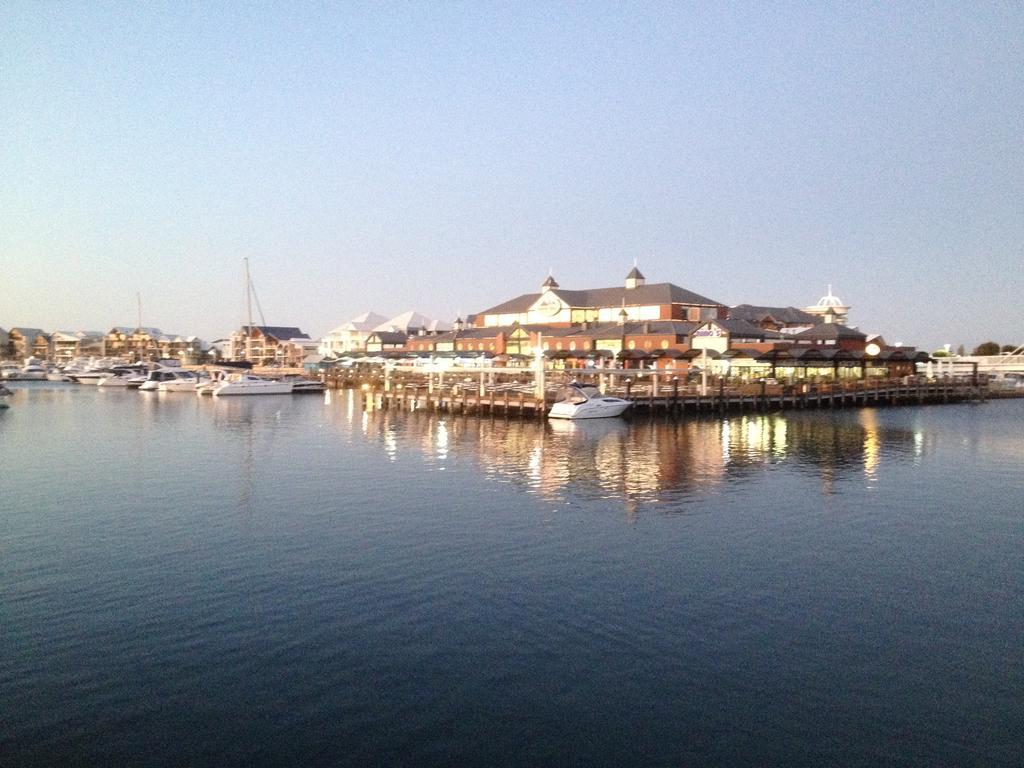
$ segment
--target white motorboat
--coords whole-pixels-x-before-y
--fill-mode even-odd
[[[69,374],[70,379],[79,384],[85,384],[98,385],[101,380],[113,375],[112,369],[108,368],[96,368]]]
[[[102,378],[97,382],[97,386],[106,387],[115,387],[138,388],[147,380],[148,370],[145,365],[130,365],[128,366],[115,366]]]
[[[47,377],[47,372],[45,368],[38,364],[30,363],[22,367],[16,377],[18,380],[31,381],[45,381]]]
[[[161,384],[167,382],[176,380],[183,374],[188,372],[175,369],[159,368],[154,370],[150,371],[143,383],[139,387],[139,391],[158,391]]]
[[[292,391],[294,394],[307,393],[323,393],[326,388],[324,382],[310,379],[296,375],[282,377],[282,381],[289,382],[293,385]]]
[[[180,371],[176,378],[171,379],[160,382],[157,389],[161,392],[184,392],[195,393],[199,384],[209,379],[204,379],[198,374],[192,371]]]
[[[564,387],[557,393],[556,400],[548,414],[548,418],[575,419],[605,418],[619,416],[631,405],[630,401],[602,394],[596,387],[577,384],[572,384]]]
[[[226,381],[229,376],[235,375],[238,371],[235,369],[212,368],[210,369],[204,369],[201,374],[202,380],[195,386],[195,393],[200,396],[205,395],[212,395],[214,389],[222,383]]]
[[[3,363],[0,367],[0,379],[7,380],[17,380],[21,371],[21,367],[14,363]]]
[[[229,374],[220,382],[213,386],[211,394],[216,396],[291,394],[293,390],[293,384],[288,381],[280,381],[265,379],[249,374]]]

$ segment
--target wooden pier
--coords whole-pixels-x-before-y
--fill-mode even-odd
[[[650,372],[607,370],[599,372],[571,371],[573,380],[601,386],[605,393],[630,400],[633,405],[627,413],[658,415],[707,414],[930,404],[985,401],[990,395],[986,380],[969,377],[928,380],[917,377],[816,383],[772,384],[765,382],[737,383],[717,379],[705,386],[685,383],[680,379]],[[349,387],[361,391],[365,408],[373,410],[426,410],[471,414],[534,417],[544,416],[554,401],[559,386],[569,378],[548,370],[539,385],[530,369],[503,369],[497,377],[492,370],[457,369],[434,373],[415,371],[368,372],[324,377],[329,387]]]

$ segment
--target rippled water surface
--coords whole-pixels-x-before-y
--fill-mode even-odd
[[[346,394],[223,399],[42,384],[20,386],[0,416],[0,765],[1020,765],[1024,728],[1024,400],[917,408],[807,412],[717,419],[606,421],[575,425],[417,413],[365,412]]]

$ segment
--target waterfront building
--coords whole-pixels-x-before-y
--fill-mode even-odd
[[[287,367],[302,367],[307,359],[312,355],[316,354],[318,348],[319,342],[307,337],[302,338],[295,338],[289,339],[280,345],[280,350],[281,356],[280,363]]]
[[[108,331],[103,340],[103,349],[101,354],[108,357],[123,358],[140,361],[175,360],[179,362],[195,362],[200,359],[203,349],[203,342],[197,336],[182,336],[165,333],[158,328],[117,326]]]
[[[229,359],[231,354],[231,338],[222,338],[210,342],[206,350],[207,356],[217,360]]]
[[[140,327],[117,326],[109,330],[105,336],[104,343],[104,355],[108,357],[123,358],[139,361],[147,361],[156,360],[162,357],[159,340],[164,334],[160,329],[152,327]]]
[[[347,353],[365,351],[366,339],[373,331],[388,321],[386,317],[371,311],[367,311],[340,325],[321,338],[317,350],[318,354],[328,357],[337,357]]]
[[[398,331],[373,331],[367,338],[365,351],[369,354],[387,352],[398,352],[406,350],[406,344],[408,337],[405,333]]]
[[[51,347],[53,360],[57,362],[66,362],[78,357],[100,357],[104,355],[105,333],[98,331],[70,331],[58,330],[51,333]]]
[[[628,274],[623,286],[580,290],[562,289],[551,274],[543,283],[539,292],[522,295],[475,314],[476,327],[501,327],[515,324],[526,325],[568,326],[586,323],[614,323],[624,318],[629,321],[677,320],[695,322],[708,319],[728,317],[728,308],[720,302],[708,298],[671,283],[647,284],[645,278],[635,266]]]
[[[863,352],[867,344],[867,335],[853,328],[833,322],[827,321],[792,336],[793,343],[798,346],[819,346],[834,347],[846,350]]]
[[[177,336],[163,335],[156,340],[159,352],[159,359],[170,359],[177,360],[183,364],[198,364],[201,360],[206,346],[197,336],[189,336],[185,337]]]
[[[50,338],[41,328],[15,327],[8,330],[7,357],[21,362],[30,357],[35,357],[41,360],[51,360]]]
[[[245,360],[260,365],[282,362],[286,355],[285,345],[296,339],[308,340],[309,336],[296,327],[284,326],[257,326],[243,326],[230,336],[230,358],[234,360]]]

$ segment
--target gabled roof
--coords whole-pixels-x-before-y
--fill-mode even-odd
[[[866,340],[867,335],[853,328],[843,325],[835,323],[822,323],[814,327],[793,335],[790,337],[796,340],[832,340],[845,339]]]
[[[406,333],[393,331],[373,331],[368,338],[374,338],[379,342],[383,344],[403,344],[407,341],[408,337]]]
[[[303,333],[298,327],[276,326],[262,326],[254,325],[252,328],[259,331],[264,337],[268,337],[280,341],[295,339],[309,339],[308,334]],[[243,332],[247,326],[243,326]]]
[[[368,332],[374,330],[388,319],[384,316],[371,311],[367,311],[353,318],[334,329],[327,334],[328,336],[339,335],[344,332]]]
[[[626,306],[682,304],[704,306],[723,306],[720,302],[700,295],[671,283],[643,284],[631,289],[618,287],[577,290],[554,289],[550,291],[571,307],[603,307],[620,306],[624,302]],[[526,312],[540,297],[540,292],[522,295],[486,310],[478,314],[512,314]]]
[[[415,311],[410,310],[387,320],[381,323],[372,330],[377,331],[398,331],[407,332],[412,329],[424,329],[432,332],[450,330],[451,326],[447,322],[433,320]]]
[[[32,338],[34,339],[40,336],[46,336],[46,333],[42,329],[25,327],[12,327],[9,332],[10,333],[16,332],[26,338]]]
[[[729,319],[738,319],[750,322],[760,322],[769,317],[782,324],[816,324],[821,322],[821,317],[791,306],[783,307],[770,307],[744,304],[729,308]]]

